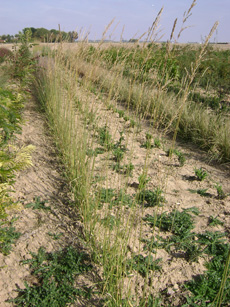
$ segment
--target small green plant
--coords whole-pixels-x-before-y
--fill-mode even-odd
[[[116,147],[113,151],[114,160],[120,165],[120,164],[124,157],[124,152],[119,146],[117,149]]]
[[[200,169],[195,168],[195,175],[198,181],[203,181],[208,175],[208,173],[202,168],[198,168]]]
[[[48,232],[48,235],[54,239],[52,240],[58,240],[62,235],[63,237],[63,233],[54,233]]]
[[[210,197],[213,196],[209,193],[207,193],[208,189],[198,189],[196,190],[192,189],[188,189],[188,191],[195,194],[196,193],[203,197]]]
[[[227,195],[223,190],[222,186],[219,184],[216,185],[217,194],[217,198],[220,199],[224,199],[228,196]]]
[[[10,222],[6,223],[7,222],[1,222],[0,220],[0,252],[4,255],[9,255],[12,248],[12,246],[21,235],[21,233],[16,231],[15,228],[14,226],[13,228],[13,223],[15,220],[16,219],[12,219]],[[6,226],[6,224],[10,224],[8,225]],[[5,227],[3,227],[4,225]]]
[[[43,247],[39,249],[37,254],[31,252],[32,259],[25,260],[22,264],[29,264],[32,271],[32,275],[34,275],[38,283],[30,285],[25,281],[25,289],[17,289],[18,295],[15,299],[10,300],[17,306],[43,306],[58,307],[65,306],[68,304],[72,304],[76,301],[78,297],[81,297],[89,299],[91,297],[92,289],[88,287],[77,287],[75,284],[75,279],[78,275],[83,274],[93,269],[89,261],[89,256],[82,252],[80,252],[75,248],[71,246],[63,250],[53,253],[47,253]]]
[[[147,184],[151,179],[152,178],[148,178],[146,173],[144,171],[138,178],[139,184],[138,188],[140,191],[144,189],[145,189],[145,188]]]
[[[118,115],[119,113],[119,118],[120,118],[124,117],[124,113],[126,113],[122,110],[117,110]]]
[[[44,205],[49,201],[45,200],[40,200],[42,199],[38,196],[37,198],[37,195],[34,199],[34,202],[26,204],[25,207],[27,208],[31,208],[35,210],[35,209],[50,210],[51,210],[51,207],[49,206]]]
[[[159,138],[155,138],[154,141],[154,147],[159,148],[161,147],[161,142]]]
[[[172,157],[173,153],[174,154],[178,157],[178,159],[180,166],[183,166],[185,164],[186,160],[185,155],[180,151],[179,150],[170,148],[171,149],[168,149],[166,153],[168,157]]]
[[[147,133],[146,134],[146,141],[145,142],[141,147],[148,149],[150,149],[154,147],[154,145],[152,143],[152,138],[153,138],[151,134]]]
[[[124,168],[124,173],[128,175],[128,176],[132,176],[132,173],[134,169],[134,166],[131,162],[126,165],[124,165],[123,170]]]
[[[136,126],[136,122],[132,119],[130,119],[130,127],[133,128]]]
[[[115,226],[119,226],[120,222],[120,219],[118,219],[114,216],[113,215],[109,215],[107,216],[100,221],[104,226],[109,228],[111,231],[114,227]]]
[[[109,132],[107,125],[103,126],[105,127],[99,128],[98,132],[99,144],[104,147],[107,151],[111,150],[113,146],[112,141],[112,137]]]
[[[217,218],[217,217],[210,216],[208,221],[208,225],[211,226],[215,226],[219,225],[223,226],[225,224],[223,222],[218,219]]]
[[[135,270],[144,277],[151,271],[161,270],[161,265],[160,267],[159,262],[161,262],[162,258],[159,258],[155,260],[153,260],[153,256],[151,255],[149,255],[145,257],[144,256],[140,254],[141,255],[136,255],[132,258],[128,260],[127,260],[126,264],[127,266],[127,270]]]
[[[138,202],[146,207],[149,207],[160,206],[164,203],[166,202],[166,201],[163,195],[162,196],[163,192],[158,186],[154,191],[150,190],[142,190],[138,195]]]

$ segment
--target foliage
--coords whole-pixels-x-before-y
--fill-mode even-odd
[[[223,190],[222,186],[219,184],[216,185],[217,194],[217,198],[219,199],[223,199],[227,197],[228,196]]]
[[[26,208],[39,209],[47,210],[51,210],[51,207],[49,206],[44,206],[46,205],[44,204],[48,202],[45,200],[43,201],[39,198],[41,197],[35,197],[34,199],[34,203],[29,203],[25,205]]]
[[[0,222],[0,252],[4,255],[9,255],[12,248],[12,246],[15,242],[21,235],[21,233],[16,231],[15,228],[14,226],[13,228],[13,224],[15,220],[16,219],[13,219],[9,222]],[[6,226],[5,226],[6,224],[10,224]],[[3,227],[4,226],[6,227]]]
[[[110,133],[109,132],[107,125],[105,125],[105,126],[98,129],[98,134],[99,144],[104,147],[108,151],[112,149],[112,137]]]
[[[140,254],[141,255],[136,255],[132,258],[128,260],[127,260],[126,264],[128,272],[130,270],[135,270],[144,277],[150,272],[148,271],[153,271],[160,270],[161,268],[160,264],[159,266],[159,261],[160,263],[162,259],[160,258],[153,260],[153,256],[151,255],[149,255],[145,257],[144,256]]]
[[[17,289],[18,296],[11,301],[18,306],[40,306],[63,307],[76,301],[78,297],[89,298],[91,297],[92,289],[86,286],[79,288],[75,286],[75,279],[78,275],[83,274],[93,269],[92,266],[89,262],[89,256],[82,252],[80,252],[75,248],[71,246],[63,250],[52,253],[47,253],[43,247],[39,249],[37,254],[31,252],[32,259],[25,260],[22,264],[29,264],[32,271],[32,275],[34,275],[38,281],[37,284],[30,285],[25,281],[25,289]]]
[[[166,202],[166,201],[163,195],[162,196],[163,192],[158,186],[154,191],[150,190],[142,190],[138,195],[138,202],[146,207],[149,207],[160,206],[164,203]]]
[[[195,174],[198,181],[203,181],[208,175],[208,174],[204,169],[200,168],[199,169],[195,168]]]

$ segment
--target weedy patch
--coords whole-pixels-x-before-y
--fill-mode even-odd
[[[110,209],[114,206],[122,205],[125,206],[131,207],[135,205],[135,201],[130,195],[126,194],[124,190],[122,189],[118,191],[115,191],[115,189],[108,189],[102,188],[98,193],[97,195],[99,202],[104,203],[108,203]]]
[[[49,206],[44,205],[49,201],[45,200],[41,200],[41,198],[36,196],[34,199],[34,202],[33,203],[29,203],[24,206],[27,208],[31,208],[35,210],[37,209],[39,210],[43,209],[41,210],[51,210],[51,207]]]
[[[208,173],[202,168],[198,168],[200,169],[195,168],[194,172],[195,172],[196,179],[199,181],[202,181],[206,179],[208,175]]]
[[[75,281],[76,277],[89,271],[92,270],[92,266],[89,262],[89,256],[82,252],[80,252],[71,246],[63,250],[53,253],[47,253],[44,248],[40,248],[37,254],[31,252],[32,259],[25,260],[22,264],[29,264],[32,271],[32,275],[36,278],[37,282],[36,284],[30,285],[25,281],[25,289],[17,289],[18,295],[15,299],[9,300],[18,306],[37,306],[35,307],[44,306],[57,307],[65,306],[68,304],[73,304],[77,299],[81,298],[90,299],[92,294],[92,288],[84,286],[80,288],[75,285]]]
[[[162,206],[165,202],[166,204],[166,200],[163,195],[163,190],[162,192],[161,188],[157,187],[154,191],[150,190],[142,190],[139,194],[138,192],[137,197],[138,203],[143,205],[146,207]]]
[[[213,196],[209,193],[207,193],[208,189],[198,189],[196,190],[192,189],[188,189],[189,192],[194,194],[196,193],[203,197],[211,197]]]
[[[186,161],[185,155],[180,151],[176,149],[171,149],[167,150],[166,154],[168,157],[172,157],[173,154],[177,156],[180,166],[184,166],[184,165]]]
[[[136,255],[132,258],[128,260],[127,259],[126,266],[127,270],[130,271],[134,270],[138,272],[142,277],[146,277],[150,270],[151,271],[161,270],[161,266],[158,264],[160,263],[162,259],[160,258],[153,260],[153,256],[151,255],[149,255],[145,257],[144,256],[140,254],[141,255]]]
[[[109,132],[107,125],[105,125],[105,126],[98,129],[98,134],[99,144],[104,147],[107,151],[111,150],[113,146],[112,141],[112,137],[110,133]]]
[[[12,246],[21,235],[21,233],[16,231],[15,228],[14,226],[13,228],[13,224],[15,220],[16,219],[13,219],[9,222],[1,222],[0,220],[0,252],[4,255],[9,255],[11,251],[12,247]]]
[[[217,194],[217,198],[220,199],[224,199],[229,195],[227,194],[223,191],[223,190],[222,186],[219,184],[216,185]]]

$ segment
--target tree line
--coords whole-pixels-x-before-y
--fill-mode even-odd
[[[35,42],[35,41],[44,42],[60,42],[61,40],[69,42],[73,42],[77,40],[78,38],[78,33],[75,31],[71,31],[67,32],[54,29],[49,30],[45,28],[40,28],[28,27],[26,28],[25,28],[18,34],[13,35],[7,34],[0,35],[0,41],[8,43],[12,43],[16,42],[19,38],[21,33],[25,34],[26,32],[30,32],[31,40]]]

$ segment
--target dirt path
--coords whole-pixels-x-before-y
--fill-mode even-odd
[[[68,185],[63,178],[63,171],[58,160],[58,156],[51,138],[48,133],[48,128],[45,122],[43,114],[39,113],[36,105],[33,101],[29,101],[25,106],[24,115],[24,122],[21,136],[19,134],[16,142],[18,146],[23,146],[31,144],[35,146],[35,150],[32,155],[33,166],[25,171],[19,173],[14,186],[15,192],[12,197],[18,202],[17,206],[9,211],[9,219],[16,217],[17,221],[13,224],[17,232],[21,232],[21,235],[14,245],[10,254],[5,256],[0,253],[0,306],[14,306],[6,301],[17,296],[16,288],[25,288],[24,283],[26,281],[30,284],[37,281],[30,273],[29,265],[22,265],[22,261],[31,258],[30,252],[37,252],[40,247],[44,247],[48,253],[59,250],[69,245],[77,247],[82,251],[82,244],[80,244],[82,233],[81,223],[75,209],[71,209],[71,195],[69,192]],[[37,203],[43,204],[47,209],[43,210],[39,209],[26,208],[25,204],[34,203],[37,198]],[[88,276],[84,281],[89,285],[93,277]],[[83,305],[79,302],[78,306],[87,306],[86,301]],[[89,306],[95,305],[90,302]]]

